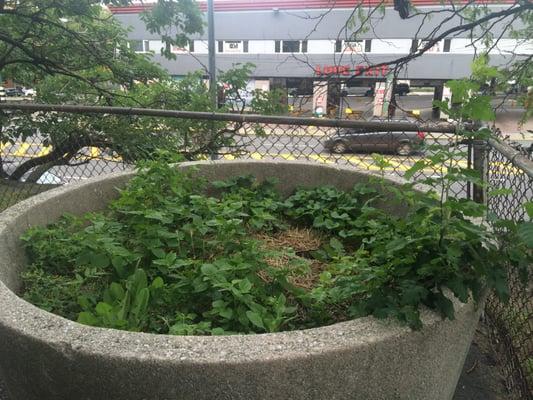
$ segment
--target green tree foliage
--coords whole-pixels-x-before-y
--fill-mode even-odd
[[[98,1],[38,1],[0,2],[0,75],[35,87],[38,94],[36,100],[43,103],[95,105],[173,109],[188,111],[215,111],[201,73],[192,74],[176,82],[146,54],[136,54],[128,44],[126,31]],[[11,113],[0,117],[0,143],[14,143],[24,141],[38,132],[42,137],[46,152],[22,163],[8,174],[0,161],[0,176],[13,180],[37,181],[47,170],[58,165],[75,165],[88,162],[103,151],[110,157],[129,163],[152,155],[156,149],[172,150],[190,160],[218,152],[223,148],[233,152],[233,133],[241,126],[208,121],[129,116],[100,116],[73,114],[39,113],[33,114]],[[160,1],[142,15],[149,31],[161,34],[165,45],[161,52],[169,57],[171,45],[183,45],[188,35],[203,31],[202,21],[196,3],[191,0]],[[253,67],[253,64],[244,64],[219,74],[219,86],[224,87],[227,98],[240,100]],[[269,114],[282,112],[278,91],[268,93],[256,92],[250,108],[256,112]],[[244,111],[244,103],[237,101],[222,107],[221,111]],[[129,2],[116,0],[105,3],[111,5],[125,5]]]
[[[45,172],[56,165],[73,165],[90,162],[93,157],[102,157],[102,150],[107,156],[129,163],[151,158],[158,149],[170,150],[186,159],[192,160],[218,153],[231,153],[236,151],[234,133],[243,125],[207,120],[115,115],[46,113],[13,113],[4,119],[4,126],[0,137],[0,141],[13,143],[24,140],[38,132],[43,138],[43,145],[49,149],[47,153],[30,159],[17,166],[9,175],[10,180],[19,180],[24,177],[28,182],[35,182]],[[174,80],[155,66],[147,64],[157,75],[158,79],[147,82],[138,81],[127,89],[113,83],[110,70],[100,69],[88,75],[107,85],[105,92],[89,83],[63,75],[47,76],[37,86],[37,100],[44,103],[59,104],[109,105],[115,106],[170,109],[186,111],[215,111],[211,102],[208,89],[200,73],[191,74],[180,80]],[[218,83],[226,88],[226,95],[230,98],[239,98],[253,66],[247,63],[220,74]],[[282,111],[281,103],[277,99],[279,92],[262,92],[258,91],[251,105],[253,111],[266,114],[278,113]],[[217,111],[235,111],[233,103],[221,107]],[[89,147],[100,149],[97,155],[91,155]],[[243,111],[242,107],[236,111]]]
[[[115,80],[126,83],[140,78],[146,72],[142,69],[138,69],[141,56],[137,55],[128,47],[124,28],[102,6],[102,2],[94,0],[67,0],[63,1],[49,0],[0,0],[0,74],[4,79],[13,78],[20,82],[30,84],[46,75],[57,74],[73,77],[99,88],[100,82],[97,78],[90,76],[95,68],[105,68]],[[176,1],[160,1],[148,12],[143,15],[143,19],[148,23],[150,31],[159,31],[171,27],[178,27],[174,36],[164,35],[163,40],[169,45],[182,43],[184,36],[203,31],[201,15],[193,0],[178,0]],[[108,0],[103,3],[110,5],[129,5],[129,0]]]

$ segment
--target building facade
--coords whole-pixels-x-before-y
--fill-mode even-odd
[[[252,63],[256,66],[252,76],[252,87],[257,80],[258,88],[266,82],[284,87],[297,87],[312,91],[313,82],[326,79],[364,86],[383,79],[389,72],[388,65],[367,69],[369,65],[379,64],[407,55],[426,43],[422,40],[436,30],[444,31],[448,28],[465,22],[458,17],[448,18],[450,13],[434,13],[431,18],[417,17],[402,20],[391,4],[382,11],[370,14],[371,28],[354,34],[361,21],[380,2],[375,0],[356,1],[352,0],[215,0],[216,69],[225,70],[238,63]],[[441,86],[445,81],[469,76],[473,54],[484,49],[482,41],[473,42],[467,33],[441,39],[424,55],[412,61],[399,72],[398,78],[410,81],[412,86]],[[191,37],[189,45],[184,48],[172,48],[177,58],[170,61],[159,54],[163,45],[158,36],[147,31],[139,15],[149,5],[110,9],[117,20],[130,29],[129,38],[136,51],[153,53],[153,58],[174,76],[179,77],[196,70],[205,70],[208,64],[207,45],[207,34]],[[533,41],[516,39],[504,36],[490,49],[491,61],[494,65],[505,65],[515,54],[526,55],[533,54]],[[438,0],[411,0],[422,11],[434,11],[444,8]],[[506,21],[491,26],[491,32],[495,38],[499,36]],[[505,6],[507,0],[490,6],[496,10]],[[355,5],[360,5],[361,13],[354,13]],[[200,8],[205,11],[206,2],[199,2]]]

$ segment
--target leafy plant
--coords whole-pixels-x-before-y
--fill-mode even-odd
[[[412,190],[409,184],[402,188],[386,186],[380,178],[345,192],[329,186],[299,190],[284,200],[278,193],[273,180],[259,182],[251,176],[243,176],[209,184],[194,176],[194,172],[181,172],[165,160],[142,163],[137,174],[104,213],[94,213],[81,217],[66,216],[51,226],[31,229],[23,236],[32,264],[24,275],[25,297],[38,306],[85,324],[137,331],[178,334],[218,334],[269,332],[317,326],[366,315],[395,318],[416,329],[421,328],[420,307],[424,305],[437,311],[445,318],[454,318],[453,295],[463,302],[480,299],[484,287],[493,288],[502,299],[508,296],[505,265],[510,261],[525,273],[532,256],[528,241],[516,241],[517,236],[529,237],[521,225],[504,224],[514,245],[501,248],[492,240],[492,231],[470,219],[484,216],[484,206],[465,200],[439,198],[437,191],[424,194]],[[305,251],[295,249],[295,242],[273,246],[268,242],[292,229],[304,229],[314,233],[320,243]],[[391,203],[397,203],[402,212],[393,215],[386,210]],[[461,172],[451,168],[447,172],[455,176]]]

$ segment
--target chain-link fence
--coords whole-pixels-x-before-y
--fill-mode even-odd
[[[486,314],[491,330],[493,342],[497,346],[497,350],[503,369],[504,378],[512,399],[533,399],[533,284],[523,285],[517,275],[510,271],[510,300],[506,304],[499,301],[494,297],[489,297],[486,307]],[[519,146],[512,147],[504,143],[490,141],[487,157],[487,172],[486,176],[491,190],[508,189],[508,193],[502,195],[488,196],[488,210],[503,219],[515,221],[527,220],[527,215],[524,203],[533,200],[533,158],[531,149],[525,149]]]
[[[3,125],[0,159],[0,170],[4,179],[0,188],[0,208],[4,208],[22,199],[55,186],[132,167],[136,160],[153,157],[156,149],[166,149],[189,159],[217,158],[224,159],[240,158],[301,160],[330,164],[341,164],[401,176],[416,162],[431,155],[431,145],[455,143],[461,151],[455,164],[466,168],[470,166],[469,145],[458,144],[453,125],[421,123],[415,120],[387,121],[358,121],[182,112],[159,110],[146,110],[27,105],[4,105],[0,109],[4,116],[0,121]],[[454,195],[464,197],[469,195],[466,184],[457,183],[451,188]],[[418,178],[429,177],[442,172],[428,166],[416,173]],[[57,110],[65,110],[71,113],[58,113]]]
[[[0,104],[0,122],[2,128],[0,139],[0,210],[23,199],[50,188],[133,167],[137,160],[151,158],[160,148],[187,159],[234,159],[238,158],[302,160],[328,164],[341,164],[401,177],[417,161],[430,159],[440,145],[454,145],[457,150],[456,166],[483,170],[491,187],[512,189],[511,193],[488,198],[489,209],[502,217],[517,221],[526,218],[522,204],[532,199],[532,169],[526,165],[531,159],[531,154],[518,156],[509,146],[491,141],[485,154],[486,144],[463,143],[455,134],[455,126],[448,124],[423,123],[415,120],[391,121],[357,121],[202,113],[159,110],[70,106],[16,105]],[[494,339],[500,344],[506,367],[505,375],[510,391],[523,398],[529,399],[533,373],[533,288],[522,288],[513,277],[511,301],[506,306],[491,298],[486,308],[495,333]],[[458,182],[450,189],[454,196],[484,200],[485,191],[466,183]],[[420,180],[442,174],[442,167],[425,166],[413,177]]]

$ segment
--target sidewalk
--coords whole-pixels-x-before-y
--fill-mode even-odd
[[[533,120],[528,120],[522,125],[519,124],[523,114],[523,110],[517,109],[506,109],[505,112],[499,113],[497,114],[495,123],[496,127],[500,129],[504,135],[509,137],[512,141],[533,141]]]

